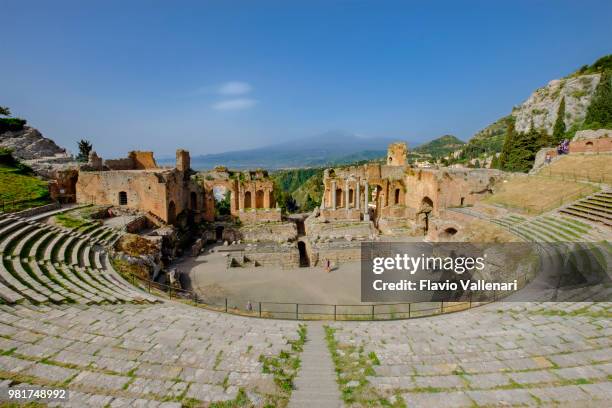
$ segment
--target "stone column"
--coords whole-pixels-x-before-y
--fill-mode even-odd
[[[369,186],[367,180],[365,181],[364,192],[365,196],[364,203],[364,221],[368,221],[370,220],[369,215],[369,197],[370,195],[369,190]]]
[[[239,211],[244,211],[244,188],[243,190],[242,186],[239,186],[238,191],[239,191],[238,195],[239,207]]]
[[[263,207],[266,209],[270,208],[270,191],[266,189],[265,191],[264,189]]]
[[[349,183],[348,178],[345,182],[345,208],[348,209],[349,209]]]
[[[360,178],[357,178],[356,182],[355,199],[355,207],[356,209],[360,209]]]
[[[331,201],[332,209],[335,210],[336,208],[336,182],[335,180],[331,182]]]

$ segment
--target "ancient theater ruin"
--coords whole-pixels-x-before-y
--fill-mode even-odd
[[[502,176],[500,171],[487,169],[431,169],[414,167],[407,162],[408,147],[402,141],[389,145],[385,164],[377,163],[331,168],[324,170],[322,204],[310,214],[291,216],[283,214],[276,201],[274,183],[266,170],[234,171],[220,165],[209,171],[197,172],[191,170],[189,152],[177,150],[175,167],[159,167],[151,152],[130,152],[126,158],[104,161],[92,152],[88,163],[80,167],[75,189],[77,202],[112,206],[140,211],[152,221],[164,224],[175,224],[181,213],[199,227],[198,250],[207,242],[225,242],[225,247],[219,250],[226,253],[228,267],[242,266],[277,265],[284,267],[317,266],[323,258],[338,262],[359,260],[360,241],[386,239],[451,237],[461,231],[462,225],[455,215],[447,217],[446,208],[471,206],[491,193]]]
[[[100,205],[110,205],[138,210],[151,215],[165,223],[171,224],[175,223],[177,215],[186,210],[190,210],[198,222],[205,212],[205,197],[203,187],[191,179],[190,160],[189,152],[182,150],[176,150],[176,166],[172,168],[158,166],[151,152],[131,151],[125,159],[102,160],[94,151],[90,154],[88,163],[80,167],[76,184],[76,203],[88,203]]]
[[[389,146],[386,164],[371,163],[360,166],[351,166],[326,170],[323,181],[325,190],[320,210],[315,218],[311,219],[308,225],[320,235],[323,230],[327,230],[329,237],[339,224],[345,231],[348,224],[352,225],[360,238],[366,238],[370,229],[376,235],[406,236],[427,235],[438,221],[445,217],[445,208],[471,206],[492,192],[495,185],[501,178],[501,171],[486,169],[433,169],[417,168],[407,164],[406,157],[408,150],[405,143],[394,143]],[[331,238],[339,238],[337,233]]]

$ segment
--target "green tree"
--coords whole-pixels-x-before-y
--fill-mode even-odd
[[[93,147],[91,143],[87,140],[83,139],[78,142],[78,145],[79,153],[77,157],[77,161],[82,162],[87,162],[89,157],[89,153],[92,151]]]
[[[501,169],[499,157],[494,153],[493,158],[492,158],[490,167],[493,169]]]
[[[606,70],[601,75],[600,81],[594,93],[593,98],[585,116],[584,129],[612,128],[612,70]]]
[[[501,169],[506,169],[510,153],[513,147],[516,142],[517,136],[515,129],[514,120],[510,119],[507,124],[506,133],[504,141],[499,159],[499,165]]]
[[[504,170],[519,172],[528,172],[531,168],[535,159],[536,153],[543,147],[547,146],[550,142],[550,138],[544,130],[538,130],[534,125],[532,120],[530,128],[526,133],[517,133],[510,148],[507,159],[504,166]]]
[[[227,215],[231,214],[231,192],[227,191],[222,200],[216,202],[215,209],[218,216]]]
[[[566,128],[564,120],[565,114],[565,99],[563,96],[558,108],[557,115],[553,130],[553,134],[552,138],[554,143],[559,143],[564,139],[566,132]]]
[[[5,116],[10,116],[11,114],[10,109],[8,107],[0,106],[0,115]]]

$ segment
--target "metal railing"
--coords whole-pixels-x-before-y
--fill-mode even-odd
[[[329,320],[356,321],[395,320],[416,318],[451,313],[466,310],[500,300],[511,293],[501,294],[494,290],[475,293],[470,291],[463,293],[460,299],[449,301],[361,304],[331,304],[258,301],[250,302],[251,309],[241,301],[242,307],[236,301],[226,297],[219,297],[209,298],[196,292],[149,280],[131,274],[126,277],[133,285],[150,294],[181,301],[210,310],[249,317],[292,320]],[[519,289],[525,286],[531,279],[526,272],[517,278]]]

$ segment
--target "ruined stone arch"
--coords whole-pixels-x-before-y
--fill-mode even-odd
[[[176,206],[174,202],[175,201],[170,201],[169,205],[168,206],[168,215],[167,219],[169,224],[173,224],[176,220]]]
[[[452,227],[446,227],[439,235],[439,237],[442,239],[448,239],[454,236],[458,231],[456,228]]]
[[[244,197],[244,208],[246,209],[250,209],[252,206],[252,200],[251,193],[250,191],[246,191]]]
[[[342,207],[344,206],[343,201],[343,193],[341,188],[337,188],[335,192],[335,196],[336,206],[338,207]]]
[[[274,194],[273,190],[269,190],[268,193],[268,199],[270,208],[274,208],[275,207],[274,198]]]
[[[429,227],[429,219],[434,206],[433,201],[428,196],[422,197],[420,208],[418,215],[418,219],[422,229],[424,233],[424,235],[428,233]]]
[[[399,188],[395,188],[394,195],[394,204],[398,205],[403,203],[400,201],[403,201],[401,195],[401,189]]]
[[[420,211],[418,212],[425,213],[430,213],[433,209],[434,205],[432,200],[427,196],[426,196],[422,198],[421,203]]]
[[[191,192],[190,195],[190,209],[193,211],[197,211],[198,207],[197,202],[197,193],[195,192]]]
[[[255,196],[255,208],[263,208],[264,198],[264,191],[262,190],[257,190]]]

